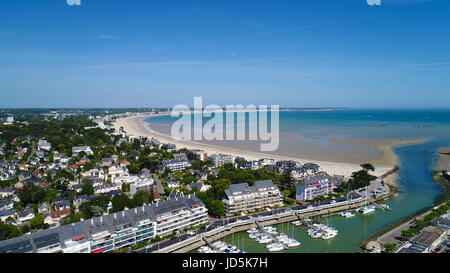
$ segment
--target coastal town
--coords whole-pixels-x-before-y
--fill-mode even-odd
[[[328,239],[338,236],[338,230],[319,223],[311,223],[311,218],[320,215],[339,214],[343,217],[352,217],[352,212],[370,215],[375,209],[390,209],[376,202],[392,196],[392,188],[380,177],[373,175],[374,165],[362,163],[359,170],[348,176],[337,173],[328,173],[314,162],[301,163],[291,160],[277,160],[266,157],[255,160],[222,153],[209,153],[204,150],[181,148],[175,144],[144,136],[128,134],[125,130],[113,126],[116,120],[142,113],[158,114],[162,110],[150,109],[134,112],[101,110],[43,111],[36,113],[3,114],[0,130],[0,253],[40,253],[159,252],[218,251],[238,251],[231,246],[220,243],[219,239],[238,231],[252,230],[252,236],[268,246],[269,251],[278,251],[291,247],[300,247],[301,243],[273,229],[271,225],[286,222],[307,226],[310,237]],[[394,248],[401,252],[425,245],[420,252],[430,252],[446,248],[449,230],[447,206],[427,218],[423,232]],[[392,253],[392,244],[386,243],[377,249]]]

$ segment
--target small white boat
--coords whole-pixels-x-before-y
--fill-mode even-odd
[[[319,231],[314,231],[309,235],[313,238],[318,238],[322,237],[323,233]]]
[[[343,211],[345,212],[341,212],[340,215],[341,216],[348,218],[353,217],[356,215],[348,211]]]
[[[375,208],[370,206],[364,206],[360,208],[359,211],[364,214],[367,214],[375,211]]]
[[[285,244],[286,246],[291,247],[295,247],[300,245],[301,243],[294,239],[289,239]]]
[[[259,232],[256,228],[253,228],[246,231],[249,233],[258,233]]]
[[[322,237],[322,239],[326,239],[325,240],[333,238],[338,235],[337,231],[333,230],[332,230],[325,232]]]
[[[284,250],[284,248],[283,244],[277,243],[273,243],[275,244],[271,244],[266,246],[268,250],[268,251],[272,252]]]

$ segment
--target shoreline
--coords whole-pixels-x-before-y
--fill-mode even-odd
[[[355,163],[343,162],[338,162],[331,160],[321,160],[311,159],[303,157],[289,156],[259,152],[238,149],[230,147],[207,144],[193,141],[175,140],[169,136],[151,129],[149,123],[143,120],[152,117],[171,115],[167,112],[155,114],[139,114],[123,118],[119,118],[114,121],[112,127],[118,130],[122,127],[127,135],[136,137],[143,136],[150,138],[156,138],[162,143],[172,143],[176,145],[178,149],[182,148],[202,150],[209,155],[216,153],[228,154],[237,157],[243,157],[247,160],[256,160],[267,157],[277,160],[292,160],[297,161],[302,164],[309,162],[313,162],[319,165],[321,169],[331,175],[344,175],[348,177],[354,172],[362,168],[359,165],[366,162]],[[393,146],[424,142],[427,139],[397,140],[381,140],[359,139],[357,141],[363,145],[370,145],[379,152],[374,159],[366,161],[373,164],[375,168],[374,175],[379,176],[389,171],[396,165],[398,165],[398,161],[397,157],[392,150]],[[388,181],[395,186],[395,178]]]

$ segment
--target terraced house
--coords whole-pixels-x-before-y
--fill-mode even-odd
[[[184,228],[208,222],[207,210],[202,202],[192,194],[187,196],[178,196],[163,202],[139,207],[101,216],[68,225],[50,229],[0,242],[0,253],[55,253],[59,252],[72,253],[90,253],[109,252],[153,239],[157,234],[161,237]]]
[[[225,205],[226,215],[229,216],[240,212],[253,211],[276,206],[282,206],[282,196],[280,191],[277,186],[273,184],[272,180],[262,180],[254,183],[253,186],[249,186],[247,183],[233,184],[225,191],[225,195],[222,200]]]

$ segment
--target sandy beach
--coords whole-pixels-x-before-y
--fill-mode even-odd
[[[434,169],[437,170],[450,170],[450,148],[441,148],[439,151],[435,160],[435,164]]]
[[[227,154],[238,157],[243,157],[248,160],[255,160],[266,157],[278,160],[294,160],[302,163],[312,162],[320,165],[321,169],[331,175],[341,175],[350,176],[352,172],[361,169],[360,164],[364,162],[371,162],[376,168],[374,174],[380,176],[393,168],[398,163],[395,154],[391,151],[391,147],[403,144],[416,143],[424,141],[426,139],[402,140],[356,140],[359,144],[369,146],[376,152],[376,156],[367,161],[349,162],[343,162],[335,156],[329,155],[325,153],[320,154],[321,159],[306,157],[302,152],[303,157],[279,155],[279,154],[257,152],[245,149],[229,147],[224,145],[213,145],[191,141],[182,141],[176,140],[168,135],[158,132],[149,127],[151,125],[143,120],[151,117],[167,115],[167,113],[158,113],[160,114],[130,116],[125,118],[120,118],[114,121],[113,126],[116,130],[123,128],[127,135],[138,137],[143,136],[150,138],[156,138],[162,143],[172,143],[176,145],[178,149],[182,148],[203,150],[209,155],[216,153],[220,153]],[[334,142],[343,141],[336,139],[329,139]]]

